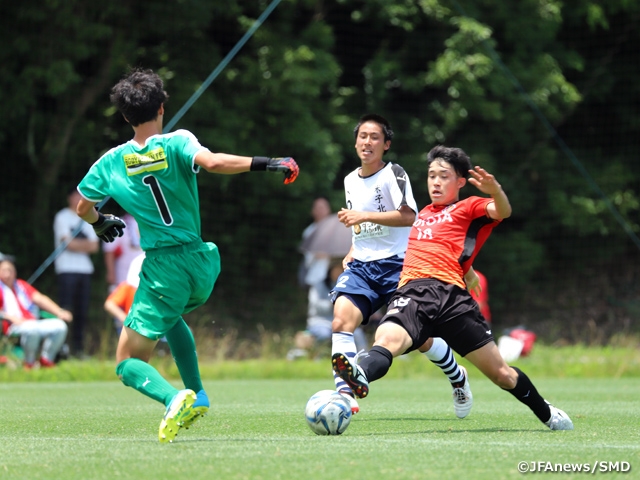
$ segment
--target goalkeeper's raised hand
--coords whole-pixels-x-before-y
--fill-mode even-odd
[[[264,157],[253,157],[251,167],[251,171],[256,171],[263,170],[275,172],[284,172],[284,184],[289,184],[294,182],[298,176],[299,172],[299,168],[295,160],[291,157],[274,158]]]
[[[299,173],[299,168],[295,160],[291,157],[285,157],[283,158],[270,158],[267,167],[267,171],[284,172],[284,184],[288,184],[293,183],[296,179]]]
[[[110,243],[114,241],[116,237],[121,237],[123,234],[123,230],[126,226],[125,222],[118,217],[111,214],[103,214],[99,212],[98,213],[99,218],[95,223],[91,224],[98,237],[105,242]]]

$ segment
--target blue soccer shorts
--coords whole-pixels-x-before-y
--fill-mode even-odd
[[[363,316],[363,324],[367,324],[370,316],[378,310],[386,305],[397,288],[404,260],[397,255],[389,258],[365,262],[355,260],[349,263],[347,269],[339,276],[331,293],[333,303],[340,296],[345,296],[351,300],[361,312]]]

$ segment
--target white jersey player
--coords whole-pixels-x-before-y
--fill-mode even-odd
[[[418,209],[414,198],[409,179],[403,168],[399,165],[390,162],[383,164],[382,169],[367,177],[362,176],[359,168],[350,173],[344,180],[347,209],[366,212],[392,212],[408,207],[413,213],[411,220],[411,225],[415,218],[415,213]],[[352,227],[353,235],[353,248],[351,252],[352,258],[363,262],[367,262],[397,256],[403,260],[406,249],[408,236],[412,225],[395,227],[369,221],[365,221]]]

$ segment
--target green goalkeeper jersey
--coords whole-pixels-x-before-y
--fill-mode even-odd
[[[200,168],[194,162],[196,154],[205,149],[190,131],[178,130],[171,133],[149,137],[145,146],[141,146],[132,140],[108,151],[94,164],[78,186],[79,192],[88,200],[97,203],[109,196],[136,219],[140,232],[141,246],[144,250],[190,243],[200,238],[201,226],[196,176]]]

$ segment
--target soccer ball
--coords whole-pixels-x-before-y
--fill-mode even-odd
[[[313,432],[319,435],[338,435],[343,433],[347,428],[351,420],[352,413],[350,404],[341,394],[334,390],[323,390],[314,394],[307,403],[305,410],[305,415],[307,423]]]

